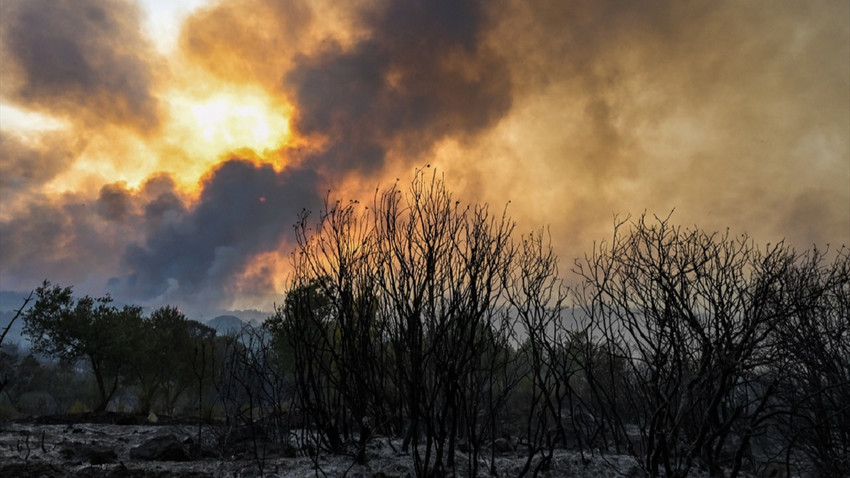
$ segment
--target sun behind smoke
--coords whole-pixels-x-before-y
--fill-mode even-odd
[[[195,132],[190,138],[192,148],[205,155],[214,155],[224,151],[247,147],[259,152],[268,150],[279,149],[285,142],[289,133],[289,123],[286,115],[274,109],[269,103],[257,94],[220,93],[208,98],[190,98],[183,96],[177,96],[172,103],[174,109],[183,113],[179,116],[175,115],[178,124]]]
[[[221,160],[222,156],[240,150],[251,150],[254,156],[266,158],[280,168],[273,152],[282,149],[290,139],[289,107],[270,97],[262,91],[246,88],[216,91],[209,95],[201,95],[178,91],[168,96],[167,100],[172,111],[173,127],[168,135],[169,141],[192,159],[190,165],[184,165],[177,169],[189,166],[189,170],[177,173],[186,180],[199,177],[210,167]]]

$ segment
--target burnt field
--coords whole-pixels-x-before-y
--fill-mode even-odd
[[[229,427],[222,423],[201,423],[188,419],[159,418],[153,424],[144,416],[110,413],[54,416],[0,423],[0,476],[13,477],[311,477],[415,477],[413,460],[410,454],[401,452],[401,439],[377,437],[369,441],[366,464],[355,463],[356,450],[338,455],[323,453],[316,457],[305,431],[293,432],[286,443],[272,442],[253,435],[248,429]],[[638,471],[633,458],[615,455],[594,455],[558,450],[547,470],[541,471],[540,476],[558,477],[567,476],[628,476]],[[492,444],[486,458],[480,459],[478,476],[519,476],[525,464],[525,455],[521,447],[500,442]],[[464,453],[459,453],[458,476],[466,476],[463,470],[468,468]]]

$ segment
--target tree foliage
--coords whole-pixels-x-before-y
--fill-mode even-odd
[[[96,381],[99,398],[94,411],[105,411],[122,384],[138,388],[139,410],[146,413],[160,399],[163,411],[173,411],[177,401],[195,381],[192,369],[193,357],[198,342],[214,335],[214,330],[198,322],[189,320],[175,308],[166,306],[156,310],[148,318],[144,317],[141,307],[128,305],[118,308],[109,296],[94,298],[87,296],[75,300],[72,288],[53,285],[46,281],[35,291],[36,301],[24,314],[24,331],[30,338],[33,351],[73,364],[80,360],[87,362]]]
[[[34,351],[69,362],[84,359],[88,362],[96,379],[100,400],[94,410],[104,411],[118,388],[119,382],[128,365],[127,351],[137,344],[136,335],[140,327],[142,316],[141,308],[136,306],[125,306],[121,308],[111,305],[112,299],[108,296],[93,298],[87,296],[74,300],[71,287],[63,288],[45,281],[36,291],[36,301],[24,316],[24,331],[30,338]]]
[[[148,413],[154,404],[159,404],[161,412],[173,413],[178,401],[194,383],[195,378],[192,367],[195,350],[199,343],[214,336],[216,332],[211,328],[198,322],[190,320],[175,307],[165,306],[153,311],[148,318],[140,321],[134,343],[124,351],[129,357],[129,378],[139,390],[140,408],[141,413]]]

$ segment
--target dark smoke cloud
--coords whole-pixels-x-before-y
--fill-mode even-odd
[[[108,221],[121,221],[127,218],[130,212],[132,199],[131,193],[123,182],[104,185],[101,189],[98,199],[95,205],[96,212],[104,219]]]
[[[384,2],[377,8],[361,12],[363,22],[369,33],[366,39],[349,48],[332,44],[315,54],[296,56],[294,68],[286,75],[284,86],[296,103],[295,129],[307,135],[316,134],[330,138],[330,148],[314,159],[316,164],[336,170],[358,170],[375,173],[384,165],[388,151],[392,149],[412,162],[442,139],[449,137],[463,138],[479,133],[503,117],[511,107],[511,83],[507,67],[500,57],[481,43],[486,25],[486,15],[480,2],[422,1],[408,2]]]
[[[164,188],[144,209],[145,222],[149,228],[143,241],[129,245],[124,254],[124,261],[132,272],[126,279],[114,284],[120,293],[150,300],[168,294],[170,298],[181,298],[188,302],[208,301],[212,304],[226,303],[232,279],[240,273],[249,260],[259,253],[276,250],[289,232],[302,207],[316,205],[317,176],[310,170],[288,170],[278,174],[270,165],[257,166],[247,161],[231,160],[219,165],[205,180],[199,202],[191,208],[186,208],[161,184],[148,185],[147,189]]]
[[[203,9],[187,20],[182,30],[180,42],[182,52],[193,62],[226,81],[236,83],[259,84],[271,90],[275,90],[285,71],[290,67],[293,54],[307,48],[312,39],[309,31],[313,18],[310,6],[318,3],[299,0],[232,0],[225,2],[218,2],[213,8]]]
[[[83,142],[52,134],[31,142],[5,133],[0,138],[0,240],[2,284],[36,285],[43,278],[66,284],[91,283],[85,293],[100,294],[106,277],[114,294],[131,302],[165,299],[185,305],[224,306],[246,287],[260,295],[274,291],[277,264],[256,261],[284,246],[297,211],[317,204],[316,191],[337,185],[368,190],[426,162],[435,162],[471,201],[512,202],[511,213],[531,229],[550,222],[557,251],[567,263],[610,232],[612,214],[667,213],[676,207],[675,222],[751,233],[758,242],[791,237],[800,248],[821,241],[850,242],[850,168],[847,132],[850,128],[850,9],[846,2],[764,4],[705,0],[642,2],[615,0],[409,1],[253,0],[218,2],[193,14],[184,26],[174,65],[186,66],[186,77],[159,75],[156,58],[140,35],[137,10],[118,0],[4,1],[0,21],[3,61],[2,101],[72,120],[71,133],[81,137],[102,123],[135,127],[153,141],[161,131],[156,97],[185,82],[206,93],[236,84],[260,88],[276,102],[293,104],[292,131],[308,153],[285,150],[269,161],[288,165],[281,171],[236,159],[219,164],[202,180],[198,197],[187,197],[167,172],[151,176],[138,189],[112,179],[79,181],[92,189],[51,197],[39,192],[78,158],[92,162],[109,153],[100,142],[82,154]],[[131,153],[114,163],[139,162]],[[15,198],[15,214],[8,213],[7,198]],[[153,162],[168,168],[168,156]]]
[[[158,304],[166,299],[172,303],[205,308],[228,305],[235,291],[234,280],[257,254],[277,250],[290,236],[291,228],[301,208],[318,206],[316,193],[318,178],[314,172],[305,170],[275,171],[272,167],[235,159],[219,164],[204,180],[200,197],[195,201],[182,197],[170,175],[158,174],[150,177],[137,189],[129,189],[123,181],[104,185],[94,197],[67,194],[53,199],[35,195],[25,210],[8,220],[0,221],[0,246],[3,252],[1,274],[4,283],[17,282],[25,288],[34,287],[44,278],[63,284],[76,285],[79,293],[102,294],[106,276],[110,277],[109,290],[118,300]]]
[[[100,218],[110,221],[135,221],[142,225],[143,237],[127,247],[122,259],[129,272],[110,282],[116,294],[152,300],[161,297],[199,302],[225,303],[231,293],[233,280],[256,255],[275,250],[287,237],[299,209],[317,205],[316,191],[352,172],[378,173],[391,152],[413,162],[444,138],[466,139],[486,130],[504,116],[511,106],[511,81],[505,61],[483,43],[488,20],[483,3],[442,1],[378,2],[357,6],[349,19],[364,33],[348,43],[332,38],[320,43],[311,35],[322,9],[298,1],[252,2],[224,2],[196,13],[186,24],[180,38],[181,52],[210,72],[232,83],[255,83],[274,89],[294,103],[296,113],[291,126],[300,134],[327,138],[326,149],[298,164],[278,173],[271,167],[235,160],[220,164],[205,178],[198,203],[188,204],[175,193],[166,178],[151,179],[136,196],[147,195],[138,207],[139,219],[129,213],[128,191],[117,184],[102,188],[98,202]],[[242,279],[258,288],[270,288],[272,282],[255,274]]]
[[[316,190],[350,172],[378,172],[390,151],[407,156],[411,162],[446,137],[464,139],[491,127],[511,106],[510,78],[504,61],[482,44],[487,16],[478,2],[384,2],[359,11],[357,21],[369,34],[348,47],[331,41],[316,49],[303,46],[291,63],[267,59],[268,50],[251,44],[256,41],[263,45],[275,38],[288,38],[307,27],[310,10],[296,2],[280,2],[257,6],[264,15],[233,11],[233,5],[222,4],[193,16],[181,38],[184,53],[203,60],[205,68],[233,81],[263,81],[271,75],[264,69],[285,68],[283,88],[295,103],[297,113],[292,126],[301,134],[327,137],[327,149],[301,163],[305,169],[290,167],[282,172],[236,159],[221,164],[205,178],[198,203],[189,206],[172,191],[166,178],[153,179],[141,189],[150,190],[140,211],[145,237],[127,247],[122,259],[130,273],[111,282],[115,294],[153,300],[162,297],[200,302],[224,303],[232,292],[232,281],[256,255],[278,249],[300,209],[317,205]],[[98,202],[100,217],[112,221],[127,221],[128,191],[117,184],[102,188]],[[257,287],[271,287],[271,282],[255,276],[243,278]],[[263,23],[265,30],[239,28],[258,24]],[[268,28],[282,33],[269,37]]]
[[[16,284],[19,289],[35,288],[44,278],[67,285],[81,285],[81,293],[103,294],[102,278],[118,269],[122,246],[133,238],[132,224],[110,223],[102,220],[89,198],[75,194],[67,194],[52,198],[34,194],[25,209],[10,219],[0,221],[0,248],[2,252],[2,264],[0,268],[0,279],[5,284]]]
[[[792,237],[800,247],[810,247],[806,239],[850,243],[850,151],[847,140],[850,129],[850,9],[846,2],[765,4],[703,0],[642,2],[614,0],[518,0],[494,9],[490,45],[507,58],[513,81],[514,108],[508,117],[511,127],[502,138],[490,138],[497,145],[508,143],[501,139],[513,134],[516,161],[503,158],[470,168],[472,175],[504,167],[514,189],[490,188],[500,195],[510,194],[529,223],[552,222],[560,226],[562,256],[576,257],[611,230],[611,213],[667,212],[676,208],[675,220],[711,229],[745,231],[763,242]],[[492,201],[500,200],[483,190],[478,192]],[[466,153],[498,150],[495,146]]]
[[[150,234],[160,230],[166,225],[176,223],[187,214],[186,206],[177,193],[175,184],[171,176],[160,174],[151,177],[143,184],[141,196],[147,198],[143,207],[143,221],[145,225],[144,230]]]
[[[16,135],[0,131],[0,199],[6,206],[24,196],[46,183],[70,166],[81,149],[82,142],[65,133],[54,132],[45,134],[36,140],[27,140]]]
[[[104,120],[148,131],[157,125],[157,100],[152,94],[153,72],[146,60],[150,47],[139,31],[139,11],[135,6],[123,0],[11,0],[4,2],[0,23],[4,58],[2,96],[6,99],[29,108],[62,115],[76,120],[81,117],[91,124],[100,123]]]

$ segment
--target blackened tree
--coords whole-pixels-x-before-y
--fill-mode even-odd
[[[414,465],[419,476],[438,475],[455,468],[456,437],[459,433],[466,437],[469,445],[468,475],[475,476],[483,440],[495,438],[494,419],[506,402],[505,398],[518,380],[505,373],[514,356],[506,351],[514,331],[512,319],[499,310],[514,245],[510,238],[515,226],[506,213],[492,214],[488,205],[466,205],[454,198],[441,177],[418,171],[407,190],[394,186],[377,196],[373,207],[375,246],[379,260],[378,282],[381,308],[396,364],[395,384],[409,421],[407,437],[413,446]],[[424,433],[424,453],[420,453],[420,433]]]
[[[778,392],[774,400],[782,413],[776,413],[776,434],[783,437],[781,449],[789,474],[809,472],[816,476],[835,477],[850,475],[850,250],[842,248],[836,252],[834,261],[829,264],[827,252],[816,249],[806,252],[786,276],[789,303],[781,305],[787,317],[776,330],[775,339],[781,353],[768,371],[778,378]]]
[[[499,430],[499,413],[519,378],[511,364],[515,359],[513,318],[500,307],[514,245],[510,237],[514,226],[505,213],[493,215],[487,205],[466,205],[453,198],[442,178],[419,171],[406,190],[396,185],[377,193],[371,208],[356,202],[328,202],[314,223],[306,212],[295,227],[298,246],[292,257],[293,281],[284,303],[268,323],[280,341],[285,340],[294,356],[298,401],[322,432],[322,439],[331,450],[340,450],[344,440],[357,436],[357,461],[365,460],[365,444],[374,431],[405,431],[404,449],[413,446],[413,460],[419,476],[441,474],[456,468],[455,457],[459,436],[469,444],[468,474],[475,475],[483,442],[494,439]]]
[[[746,236],[707,233],[698,229],[686,229],[670,225],[669,217],[652,220],[643,215],[635,221],[618,224],[613,239],[598,246],[585,260],[577,263],[576,272],[585,281],[577,290],[577,300],[583,312],[586,335],[609,364],[625,364],[625,370],[599,368],[589,361],[584,363],[586,374],[606,412],[614,437],[636,456],[647,475],[686,476],[695,465],[717,474],[728,468],[732,476],[739,473],[754,436],[764,432],[766,420],[772,413],[770,402],[776,392],[777,379],[762,372],[779,357],[771,337],[794,311],[787,277],[798,255],[782,243],[759,248]],[[617,382],[616,392],[608,387]]]
[[[525,339],[518,352],[523,374],[526,378],[525,397],[523,405],[527,458],[522,474],[532,471],[535,476],[549,465],[556,447],[575,445],[582,449],[581,436],[573,432],[580,427],[574,420],[580,415],[580,404],[573,385],[578,369],[574,357],[579,351],[573,350],[576,340],[570,324],[566,301],[570,292],[558,274],[558,260],[552,248],[549,236],[544,230],[523,237],[520,245],[511,261],[511,271],[506,277],[507,312],[515,317]],[[538,456],[534,469],[530,468]]]
[[[329,448],[340,451],[343,438],[349,438],[356,430],[358,437],[357,461],[365,461],[365,446],[376,426],[387,426],[389,421],[387,406],[387,354],[390,347],[382,339],[385,335],[377,312],[376,261],[370,224],[367,210],[354,201],[346,204],[326,201],[325,207],[315,224],[311,223],[309,214],[304,212],[295,227],[298,247],[292,258],[294,272],[293,283],[284,303],[268,323],[277,337],[277,343],[286,342],[294,356],[296,385],[301,406],[317,421]]]

